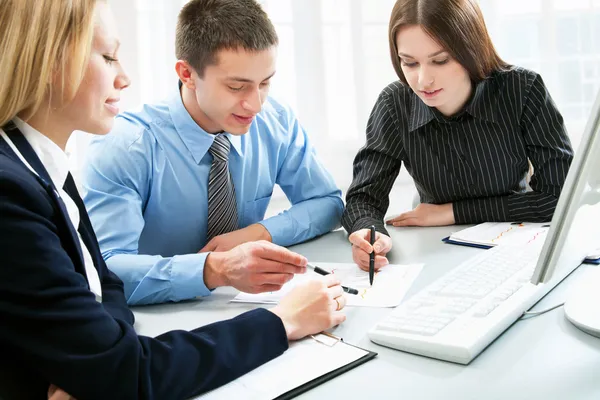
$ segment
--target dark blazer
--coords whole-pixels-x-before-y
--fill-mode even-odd
[[[0,136],[0,399],[46,399],[49,385],[54,384],[78,399],[183,399],[212,389],[228,382],[283,353],[289,347],[281,319],[265,309],[254,310],[227,321],[215,323],[189,332],[174,331],[152,338],[137,335],[133,327],[134,318],[125,301],[122,283],[117,276],[108,270],[103,260],[88,216],[71,176],[67,180],[64,189],[78,206],[81,219],[79,232],[92,257],[102,285],[102,303],[97,302],[93,293],[89,289],[79,242],[66,210],[41,162],[23,135],[12,124],[5,128],[6,133],[38,175],[31,172],[19,159],[4,139]]]

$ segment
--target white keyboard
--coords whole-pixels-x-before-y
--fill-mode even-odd
[[[463,364],[467,364],[546,293],[544,284],[534,285],[530,282],[542,246],[513,246],[503,245],[484,251],[455,268],[402,304],[368,333],[371,340],[379,344],[412,353]]]

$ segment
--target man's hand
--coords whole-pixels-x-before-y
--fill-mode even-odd
[[[261,224],[257,223],[241,229],[217,236],[210,240],[199,252],[200,253],[215,251],[227,251],[232,249],[241,244],[254,241],[265,240],[271,242],[272,238],[267,229]]]
[[[257,241],[259,242],[244,243],[227,252],[211,252],[206,259],[204,269],[204,281],[207,287],[211,289],[221,286],[232,286],[241,291],[248,293],[259,293],[278,290],[296,274],[305,273],[307,261],[305,257],[281,247],[266,241]]]
[[[75,400],[74,398],[67,393],[61,389],[54,385],[50,385],[49,389],[48,390],[48,400]]]
[[[320,279],[312,280],[297,286],[286,295],[271,311],[281,318],[285,328],[288,340],[296,340],[311,334],[319,333],[343,322],[347,318],[339,311],[346,305],[346,298],[338,278],[333,275],[328,275]]]
[[[407,226],[440,226],[453,225],[455,222],[452,203],[448,203],[439,205],[433,204],[428,204],[420,203],[414,210],[407,212],[387,221],[386,224],[396,226],[394,227]]]
[[[349,240],[352,244],[352,253],[354,262],[363,270],[368,271],[369,267],[370,254],[374,249],[375,253],[375,271],[390,263],[385,256],[392,248],[392,239],[386,235],[376,231],[375,241],[372,247],[370,244],[370,229],[363,229],[354,232],[349,236]]]

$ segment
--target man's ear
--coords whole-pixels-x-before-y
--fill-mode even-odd
[[[176,62],[175,69],[177,74],[180,80],[187,89],[194,90],[196,89],[195,81],[193,78],[195,74],[194,70],[188,62],[183,60],[179,60]]]

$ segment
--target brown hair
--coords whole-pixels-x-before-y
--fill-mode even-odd
[[[273,25],[265,12],[255,0],[192,0],[184,6],[179,15],[176,30],[176,54],[177,58],[188,62],[202,78],[206,66],[216,64],[218,51],[225,50],[243,49],[249,51],[262,51],[278,44],[278,38]]]
[[[483,16],[476,0],[397,0],[392,11],[389,24],[389,40],[390,54],[395,71],[402,82],[408,84],[402,70],[396,40],[399,30],[405,25],[419,25],[468,71],[471,81],[477,83],[490,76],[492,72],[509,69],[510,65],[503,61],[496,52],[488,33]]]

